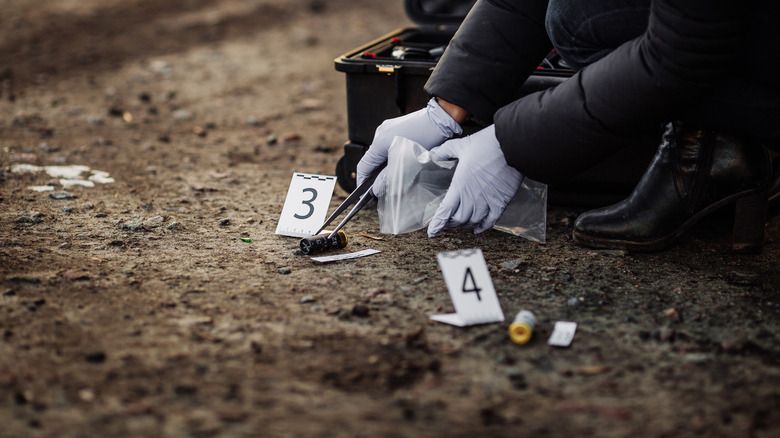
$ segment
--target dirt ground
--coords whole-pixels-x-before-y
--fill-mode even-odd
[[[549,206],[546,245],[491,231],[480,235],[450,230],[431,240],[422,232],[373,240],[360,234],[380,236],[376,211],[365,211],[347,226],[351,251],[375,247],[383,252],[368,258],[322,265],[294,253],[299,240],[274,234],[293,171],[332,175],[347,136],[344,76],[333,67],[334,57],[396,28],[409,25],[400,1],[298,0],[123,0],[2,0],[0,19],[0,437],[170,436],[175,437],[289,436],[356,437],[433,436],[780,436],[780,231],[780,215],[773,209],[763,254],[743,257],[729,253],[729,212],[707,219],[670,250],[650,255],[576,247],[569,238],[571,223],[582,207]],[[437,251],[482,248],[507,321],[463,329],[429,321],[429,315],[453,310],[436,259]],[[16,164],[83,165],[110,173],[115,182],[36,193],[27,187],[48,184],[53,178],[43,173],[13,173]],[[508,322],[520,308],[533,310],[539,319],[533,340],[523,347],[508,341]],[[579,323],[572,347],[556,349],[545,344],[555,320]],[[337,187],[332,207],[346,195]]]

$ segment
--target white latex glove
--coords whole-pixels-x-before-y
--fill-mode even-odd
[[[425,108],[400,117],[386,120],[378,127],[371,145],[357,166],[357,182],[358,186],[378,167],[387,161],[388,151],[395,136],[405,137],[418,143],[427,150],[440,145],[454,135],[462,133],[462,128],[439,104],[433,97]],[[377,178],[371,190],[379,197],[384,191],[384,170]]]
[[[443,227],[454,228],[474,229],[477,234],[489,229],[497,222],[507,205],[511,201],[523,180],[523,175],[515,169],[507,164],[495,134],[495,127],[492,125],[474,134],[466,137],[445,142],[442,146],[431,149],[430,154],[432,159],[458,159],[458,164],[449,188],[428,227],[428,237],[434,237]]]

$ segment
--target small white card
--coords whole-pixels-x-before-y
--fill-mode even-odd
[[[437,258],[456,312],[452,314],[431,315],[430,318],[436,321],[462,327],[472,325],[500,322],[504,320],[504,315],[502,311],[481,249],[464,250],[438,253]]]
[[[553,331],[548,341],[548,345],[560,347],[567,347],[571,345],[578,323],[559,321],[555,323]]]
[[[336,177],[301,173],[294,173],[276,230],[276,234],[297,237],[308,237],[315,233],[322,225],[326,217],[336,181]]]
[[[368,249],[360,251],[351,253],[344,254],[340,254],[328,256],[316,257],[311,257],[312,260],[322,263],[352,259],[373,255],[378,253],[382,251],[372,249]]]

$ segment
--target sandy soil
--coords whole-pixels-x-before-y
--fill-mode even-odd
[[[233,0],[213,1],[3,0],[0,18],[0,437],[165,436],[709,436],[771,437],[780,435],[780,275],[778,271],[780,218],[773,209],[763,255],[739,256],[729,253],[729,211],[706,220],[671,249],[654,255],[594,250],[574,246],[569,237],[571,222],[582,209],[550,206],[546,245],[492,231],[479,235],[453,230],[429,241],[423,232],[372,240],[360,234],[379,235],[376,211],[365,211],[348,225],[352,250],[375,248],[383,253],[360,260],[321,265],[294,253],[298,240],[273,234],[293,171],[332,175],[347,135],[344,76],[333,69],[333,57],[398,27],[409,25],[400,1]],[[507,340],[507,322],[461,329],[429,321],[429,315],[453,310],[435,257],[438,251],[481,247],[508,320],[520,309],[532,309],[540,320],[532,342],[522,347]],[[27,187],[50,183],[52,176],[10,172],[15,163],[87,166],[110,173],[116,182],[38,193]],[[575,321],[580,325],[571,348],[557,349],[545,345],[554,321]],[[69,191],[71,198],[54,200],[50,194]],[[346,195],[337,188],[333,206]]]

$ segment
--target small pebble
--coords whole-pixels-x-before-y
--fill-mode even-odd
[[[352,310],[352,314],[359,317],[368,317],[370,313],[370,311],[369,307],[361,304],[359,304],[354,306]]]
[[[89,115],[87,119],[88,123],[94,125],[101,125],[105,122],[104,121],[102,117],[97,115]]]
[[[189,120],[193,117],[191,112],[187,110],[183,109],[180,109],[173,112],[172,115],[175,120]]]
[[[315,301],[315,299],[311,296],[306,296],[302,297],[300,302],[303,303],[311,303]]]
[[[516,370],[511,370],[507,375],[512,385],[516,389],[526,389],[527,385],[526,380],[524,374]]]
[[[296,141],[298,141],[302,139],[301,135],[297,133],[292,132],[286,134],[282,136],[281,140],[285,143]]]
[[[69,192],[62,191],[58,192],[55,192],[49,193],[49,197],[56,200],[74,199],[77,196]]]
[[[42,221],[41,217],[42,217],[41,213],[36,211],[22,211],[19,213],[16,223],[24,223],[37,224]]]
[[[78,393],[79,397],[82,401],[89,402],[93,401],[95,399],[95,395],[93,391],[85,388],[86,389],[81,389]]]
[[[501,263],[501,267],[505,269],[512,270],[516,269],[520,266],[525,263],[525,260],[519,259],[514,259],[516,260],[512,260]]]
[[[106,358],[106,354],[104,352],[100,351],[99,351],[89,353],[85,356],[85,360],[88,362],[93,363],[101,363],[105,362]]]
[[[708,361],[712,359],[711,355],[707,353],[688,353],[683,358],[684,361],[689,363],[700,364]]]
[[[278,269],[278,272],[283,275],[287,275],[291,273],[292,272],[290,268],[286,267]]]

